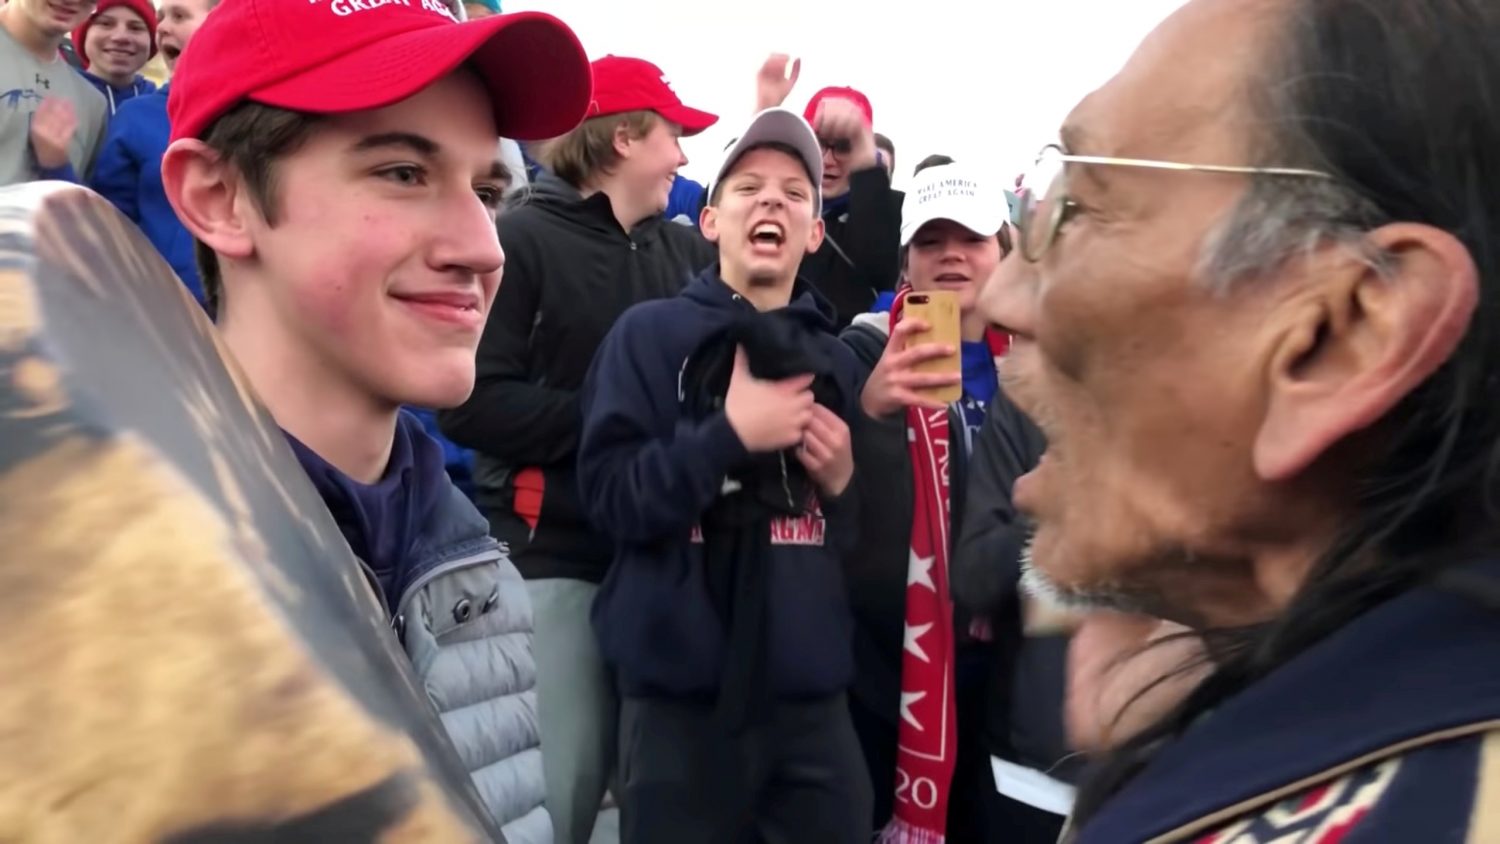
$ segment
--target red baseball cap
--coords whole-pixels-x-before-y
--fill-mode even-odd
[[[228,0],[207,17],[177,64],[167,105],[173,140],[198,136],[228,109],[245,100],[300,112],[330,114],[381,108],[410,97],[469,61],[476,69],[491,94],[499,136],[521,140],[545,139],[567,133],[583,119],[591,97],[591,76],[586,54],[571,29],[553,16],[531,11],[459,23],[442,0]]]
[[[834,98],[839,98],[851,100],[859,107],[864,116],[866,126],[873,128],[873,110],[869,99],[861,92],[853,88],[830,86],[822,89],[815,93],[809,102],[804,112],[804,118],[812,125],[816,126],[815,120],[818,107],[825,99]]]
[[[114,8],[123,7],[136,13],[144,22],[150,37],[150,44],[148,50],[148,60],[157,53],[156,32],[158,20],[156,12],[148,0],[99,0],[94,12],[70,35],[82,67],[86,70],[90,64],[85,49],[86,34],[99,14]]]
[[[695,135],[714,125],[720,119],[716,115],[685,106],[673,90],[661,69],[649,62],[641,59],[608,55],[592,63],[594,85],[593,100],[589,106],[588,118],[634,111],[649,110],[682,127],[684,136]]]

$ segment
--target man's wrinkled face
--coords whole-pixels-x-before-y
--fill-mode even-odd
[[[1035,521],[1030,560],[1042,577],[1069,597],[1088,603],[1152,610],[1184,600],[1176,592],[1200,589],[1196,576],[1241,556],[1247,536],[1262,528],[1271,504],[1253,470],[1251,455],[1267,366],[1268,311],[1277,291],[1276,278],[1258,279],[1229,293],[1216,292],[1198,272],[1206,238],[1248,189],[1245,176],[1172,172],[1098,165],[1068,165],[1067,190],[1076,203],[1040,264],[1026,263],[1018,252],[1004,262],[983,297],[986,316],[1017,334],[1004,369],[1007,393],[1043,428],[1050,445],[1040,466],[1015,484],[1015,504]],[[1152,34],[1117,77],[1082,102],[1067,120],[1062,139],[1068,153],[1206,164],[1251,164],[1241,90],[1261,57],[1256,37],[1262,18],[1227,0],[1195,0]]]
[[[328,117],[303,147],[277,163],[278,215],[274,227],[255,218],[251,234],[257,267],[254,278],[239,279],[228,297],[229,319],[237,316],[236,296],[253,285],[263,288],[246,294],[266,297],[309,367],[328,372],[378,403],[443,408],[462,403],[472,390],[477,344],[500,281],[503,260],[494,220],[505,183],[490,101],[477,77],[462,69],[404,101],[382,109]]]

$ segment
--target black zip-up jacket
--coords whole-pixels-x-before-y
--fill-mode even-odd
[[[882,165],[851,173],[847,202],[832,202],[824,214],[825,241],[817,251],[806,255],[799,269],[799,276],[811,282],[835,307],[839,329],[849,325],[855,317],[870,310],[880,292],[894,290],[899,277],[899,243],[903,194],[892,189],[888,174]]]
[[[990,617],[995,637],[995,665],[987,698],[986,749],[993,754],[1070,782],[1076,777],[1081,764],[1070,756],[1063,724],[1067,646],[1067,636],[1023,636],[1019,586],[1022,554],[1030,531],[1011,500],[1015,480],[1035,467],[1047,445],[1041,431],[1001,391],[989,406],[968,467],[967,496],[951,568],[952,590],[959,608]]]
[[[716,252],[695,229],[653,217],[626,233],[615,218],[608,197],[601,193],[582,200],[576,190],[552,175],[543,172],[529,197],[501,217],[498,234],[506,257],[503,278],[478,350],[476,388],[465,405],[438,415],[445,436],[476,451],[476,497],[497,538],[509,544],[515,563],[526,578],[564,577],[600,582],[611,561],[611,545],[588,526],[578,499],[575,463],[582,425],[578,394],[597,349],[621,313],[639,302],[678,295],[698,271],[716,261]],[[536,531],[515,512],[517,472],[540,468],[544,486]]]
[[[915,484],[903,412],[888,419],[872,419],[859,412],[850,429],[863,515],[856,540],[844,563],[855,621],[854,646],[857,673],[850,694],[872,712],[880,715],[893,729],[898,724],[909,561],[913,517]],[[866,379],[885,350],[887,333],[861,323],[850,327],[840,335],[862,364]],[[950,448],[951,537],[958,537],[966,498],[968,453],[962,447]],[[960,436],[964,423],[960,414],[949,407],[949,430]]]

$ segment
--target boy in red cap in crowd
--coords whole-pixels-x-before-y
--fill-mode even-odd
[[[617,702],[589,623],[589,609],[612,556],[609,543],[589,526],[580,503],[575,464],[581,426],[578,393],[596,350],[617,317],[634,303],[676,295],[694,274],[714,260],[714,251],[694,228],[672,224],[662,217],[678,168],[687,163],[678,138],[706,130],[718,117],[682,104],[660,68],[642,59],[606,55],[593,63],[594,95],[585,121],[570,132],[533,149],[545,166],[527,203],[507,213],[499,235],[507,260],[505,278],[479,348],[477,385],[467,404],[440,415],[443,432],[456,443],[475,450],[477,499],[497,538],[508,544],[530,589],[535,610],[539,702],[547,717],[543,724],[548,796],[559,844],[587,844],[614,767]]]
[[[107,121],[108,109],[104,98],[64,59],[60,51],[70,32],[84,22],[95,8],[92,0],[57,2],[50,0],[9,0],[0,6],[0,111],[0,186],[44,178],[74,181],[91,167]]]
[[[807,255],[800,271],[837,309],[840,326],[847,326],[858,315],[870,311],[882,293],[894,291],[899,275],[899,248],[902,195],[891,189],[890,174],[881,163],[873,129],[873,110],[867,96],[851,87],[825,87],[813,95],[803,114],[816,133],[823,151],[823,218],[827,232],[824,247]]]
[[[193,239],[181,223],[163,193],[160,163],[169,143],[170,123],[167,114],[167,96],[171,87],[170,83],[154,94],[133,99],[119,107],[110,122],[96,162],[90,186],[108,199],[138,226],[201,305],[205,300],[194,257]],[[157,29],[158,45],[169,72],[175,70],[177,60],[218,0],[165,0],[161,7],[161,21]]]
[[[137,96],[155,91],[157,86],[139,72],[156,52],[157,14],[147,0],[100,0],[93,15],[72,32],[71,39],[87,79],[106,97],[111,115],[115,114],[122,103]]]
[[[179,62],[167,102],[173,138],[161,165],[166,196],[199,245],[201,275],[223,339],[278,425],[353,550],[468,770],[499,834],[513,844],[551,843],[539,746],[531,642],[531,609],[523,584],[482,517],[446,477],[441,450],[401,405],[441,407],[459,404],[473,387],[475,350],[499,282],[503,263],[494,221],[507,174],[497,160],[498,136],[537,138],[565,133],[581,119],[591,98],[588,59],[572,32],[550,15],[523,13],[460,24],[439,0],[230,0],[207,18]]]

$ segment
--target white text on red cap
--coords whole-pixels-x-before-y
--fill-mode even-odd
[[[343,17],[360,12],[371,11],[387,5],[398,4],[409,7],[413,5],[412,0],[332,0],[329,6],[336,16]],[[439,0],[415,0],[422,9],[442,15],[452,21],[457,23],[457,19],[449,8]],[[317,3],[321,0],[309,0],[310,3]]]

